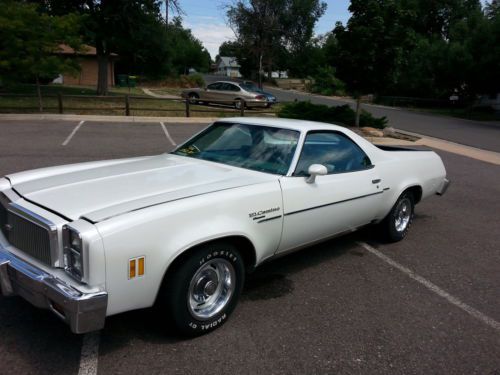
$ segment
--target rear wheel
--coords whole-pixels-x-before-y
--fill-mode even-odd
[[[246,107],[246,105],[244,101],[238,98],[239,99],[235,99],[234,106],[238,110],[242,108],[242,105],[245,109]]]
[[[412,223],[414,214],[414,197],[410,190],[402,193],[385,219],[380,224],[381,229],[385,239],[390,242],[396,242],[402,240],[407,234]]]
[[[243,260],[236,248],[230,244],[220,242],[204,246],[194,253],[175,269],[164,286],[166,302],[166,308],[177,329],[183,334],[195,336],[210,332],[223,324],[235,308],[244,283],[244,265]]]
[[[199,95],[195,93],[191,93],[188,95],[188,99],[190,103],[191,104],[197,104],[199,100]]]

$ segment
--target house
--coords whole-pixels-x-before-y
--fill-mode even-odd
[[[216,67],[215,74],[217,75],[236,78],[242,77],[239,70],[240,66],[236,58],[232,57],[227,57],[219,56],[216,63]]]
[[[91,46],[85,45],[83,46],[82,51],[76,53],[72,48],[66,45],[60,45],[58,50],[54,53],[72,58],[78,59],[81,69],[79,73],[75,76],[66,73],[61,75],[53,81],[55,83],[59,83],[73,85],[85,85],[96,86],[98,79],[98,62],[96,48]],[[108,67],[108,85],[114,86],[115,82],[114,75],[115,75],[114,68],[114,63],[118,55],[112,53],[109,58]]]
[[[286,71],[272,71],[271,73],[271,77],[274,78],[280,78],[285,79],[289,78],[288,76],[288,72]]]

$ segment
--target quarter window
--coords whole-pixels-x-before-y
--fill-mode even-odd
[[[309,132],[306,137],[297,166],[293,176],[307,176],[308,172],[309,166],[313,164],[322,164],[327,168],[328,174],[348,172],[362,170],[371,167],[371,161],[361,148],[348,137],[342,133],[336,132]]]

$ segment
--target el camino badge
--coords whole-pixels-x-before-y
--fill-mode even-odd
[[[269,209],[257,211],[255,212],[249,213],[249,218],[251,218],[254,220],[265,218],[267,214],[280,211],[280,207],[275,207]]]

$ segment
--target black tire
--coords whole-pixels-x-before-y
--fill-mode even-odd
[[[234,108],[238,110],[242,109],[241,108],[241,106],[242,104],[244,108],[247,108],[245,101],[238,98],[236,100],[235,98],[234,104]]]
[[[197,336],[210,332],[225,323],[236,306],[244,284],[245,270],[243,259],[237,249],[229,243],[217,242],[201,247],[193,253],[171,272],[162,289],[164,294],[159,297],[165,299],[163,304],[177,331],[184,335],[191,336]],[[214,302],[213,314],[207,307],[206,317],[202,317],[204,303],[199,311],[195,311],[190,303],[195,300],[190,296],[207,296],[206,302],[212,298],[216,302],[219,295],[217,291],[223,296],[226,284],[218,283],[216,287],[209,284],[215,279],[206,276],[206,272],[210,276],[217,274],[215,266],[223,268],[227,267],[229,273],[234,272],[230,275],[221,272],[224,276],[232,279],[231,287],[227,287],[229,297],[225,296],[224,298],[220,297],[221,302],[228,298],[226,302],[222,302],[218,305]],[[213,294],[204,294],[209,287]],[[206,306],[212,306],[207,302]]]
[[[389,213],[383,221],[379,225],[383,239],[389,242],[398,242],[405,238],[413,221],[414,213],[414,195],[409,191],[404,191],[399,197]],[[406,211],[402,211],[406,208]]]
[[[196,93],[189,93],[188,95],[188,99],[191,105],[192,104],[198,104],[199,100],[199,95]]]

